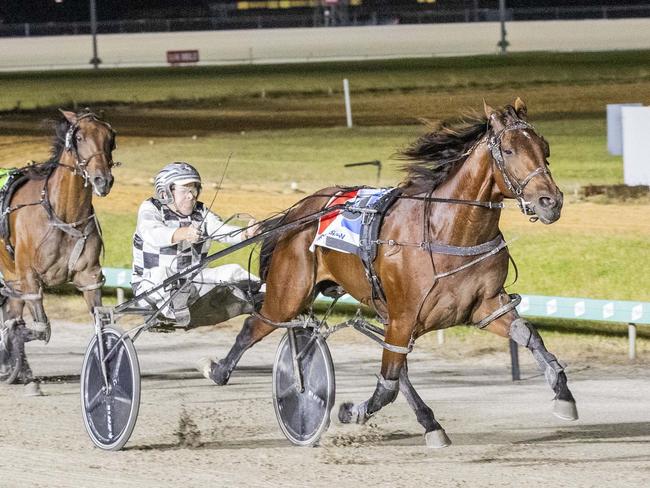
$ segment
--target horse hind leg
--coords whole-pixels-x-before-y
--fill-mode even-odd
[[[211,380],[216,384],[221,386],[226,385],[234,369],[245,352],[251,347],[277,328],[254,316],[249,316],[245,321],[233,345],[225,357],[215,362],[207,358],[202,359],[199,363],[198,367],[205,377]]]
[[[451,446],[451,441],[440,424],[436,420],[432,411],[421,398],[413,386],[408,376],[408,366],[406,361],[401,369],[399,387],[401,392],[416,415],[417,421],[426,429],[424,434],[426,445],[433,448],[441,448]]]
[[[399,378],[395,379],[386,379],[382,374],[377,379],[377,384],[372,396],[367,400],[358,404],[347,402],[341,404],[338,414],[339,420],[343,423],[351,423],[364,424],[377,412],[385,406],[393,402],[396,398],[400,389]]]
[[[3,309],[3,322],[0,326],[0,381],[10,384],[19,383],[27,384],[33,381],[34,377],[26,356],[25,349],[25,342],[24,337],[27,335],[28,329],[26,329],[24,320],[20,317],[5,316]]]
[[[369,399],[358,404],[347,402],[341,404],[338,414],[339,420],[343,423],[351,423],[364,424],[378,411],[395,400],[400,390],[400,377],[402,368],[406,360],[406,354],[384,349],[383,353],[381,373],[378,378],[375,390]],[[404,330],[393,333],[398,328],[392,322],[386,335],[386,343],[401,347],[406,347],[410,339],[410,329],[407,334]]]
[[[509,335],[516,343],[529,349],[537,362],[539,367],[544,373],[547,381],[555,393],[553,412],[556,416],[564,420],[578,420],[578,414],[575,400],[567,385],[567,378],[565,372],[565,366],[551,353],[546,348],[541,337],[532,324],[519,316],[510,325]]]
[[[313,272],[314,266],[312,253],[305,251],[310,243],[305,239],[305,248],[302,252],[294,250],[290,255],[282,255],[274,256],[266,281],[266,294],[259,315],[274,322],[283,322],[294,318],[303,311],[309,302],[315,283]],[[277,328],[277,327],[254,315],[247,318],[232,347],[224,358],[215,362],[206,357],[199,362],[198,368],[204,376],[218,385],[225,385],[228,381],[232,372],[245,352]]]
[[[402,392],[415,414],[418,421],[425,429],[425,442],[428,447],[441,448],[451,446],[451,441],[440,424],[436,420],[432,411],[421,398],[413,386],[408,376],[408,368],[405,360],[400,372],[398,380],[386,380],[383,376],[379,377],[375,391],[370,399],[357,405],[350,402],[343,403],[339,409],[338,418],[343,423],[354,423],[363,424],[369,420],[376,412],[396,399],[398,392]]]

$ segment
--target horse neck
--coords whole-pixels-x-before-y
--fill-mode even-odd
[[[431,212],[432,227],[437,234],[434,238],[460,246],[470,246],[485,242],[495,237],[499,230],[498,226],[501,211],[497,209],[491,209],[480,206],[461,204],[436,204],[441,211]],[[455,171],[453,175],[434,192],[435,197],[474,201],[497,202],[503,199],[494,179],[493,166],[489,152],[485,143],[480,143],[462,164]]]
[[[49,180],[48,188],[50,203],[56,215],[62,220],[69,223],[75,222],[87,217],[91,214],[92,208],[91,204],[92,200],[92,185],[86,185],[84,179],[78,172],[73,172],[69,168],[75,168],[75,159],[70,152],[65,151],[59,161],[60,165],[68,166],[68,168],[57,166]]]

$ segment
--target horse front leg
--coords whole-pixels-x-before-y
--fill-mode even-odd
[[[15,317],[22,317],[23,308],[25,303],[27,304],[33,319],[33,324],[28,328],[24,328],[24,341],[41,340],[47,344],[51,336],[51,328],[49,320],[45,312],[43,304],[43,293],[42,284],[36,275],[32,272],[25,272],[18,287],[13,287],[13,292],[17,295],[15,299],[10,300],[10,307],[13,311]]]
[[[73,282],[76,288],[82,293],[88,309],[91,315],[93,315],[95,307],[102,306],[102,293],[101,289],[104,283],[104,279],[100,268],[93,268],[75,273]]]
[[[485,329],[503,337],[509,338],[519,345],[525,347],[531,352],[537,363],[540,370],[544,372],[545,378],[555,394],[553,412],[556,416],[564,420],[578,420],[578,414],[575,400],[567,384],[567,377],[565,373],[565,366],[557,357],[547,350],[543,341],[535,327],[529,322],[519,316],[515,309],[489,323]],[[479,314],[474,316],[475,322],[495,311],[505,303],[507,295],[504,293],[490,301],[484,301],[479,310]]]

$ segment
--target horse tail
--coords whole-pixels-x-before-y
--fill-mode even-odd
[[[351,188],[334,187],[327,188],[316,194],[309,195],[274,217],[267,219],[260,224],[260,232],[265,232],[272,231],[277,229],[277,232],[270,232],[268,236],[263,239],[260,253],[259,264],[259,274],[262,281],[266,281],[273,253],[278,243],[281,239],[289,238],[301,232],[309,225],[317,222],[319,216],[319,212],[325,207],[327,201],[323,198],[330,198],[337,194],[337,192],[358,188],[358,187]],[[281,227],[285,224],[291,224],[297,220],[307,218],[302,224],[282,232]],[[310,221],[309,216],[315,217]],[[316,197],[316,202],[311,201]]]
[[[281,236],[282,232],[273,232],[263,239],[260,252],[259,269],[260,279],[265,283],[268,272],[273,252]],[[283,214],[266,220],[260,225],[260,232],[264,232],[273,230],[277,228],[282,224],[287,215]]]

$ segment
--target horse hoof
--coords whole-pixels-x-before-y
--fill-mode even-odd
[[[340,405],[338,414],[338,418],[340,422],[346,424],[351,423],[357,419],[354,417],[353,410],[354,404],[351,402],[346,402]]]
[[[557,399],[554,402],[553,410],[553,414],[557,417],[564,420],[573,421],[577,420],[579,418],[576,405],[574,401],[570,401]]]
[[[33,381],[24,385],[24,396],[43,396],[43,392],[41,391],[40,386],[38,382]]]
[[[432,448],[442,448],[450,446],[452,443],[448,437],[443,429],[439,429],[425,433],[424,437],[425,437],[426,446]]]
[[[364,425],[371,416],[372,415],[367,415],[367,402],[363,402],[358,405],[356,405],[351,402],[346,402],[340,405],[338,417],[341,423],[354,423]]]
[[[223,359],[213,364],[212,370],[210,375],[212,380],[215,384],[220,386],[224,386],[228,383],[230,376],[231,372],[228,367],[223,364]]]

